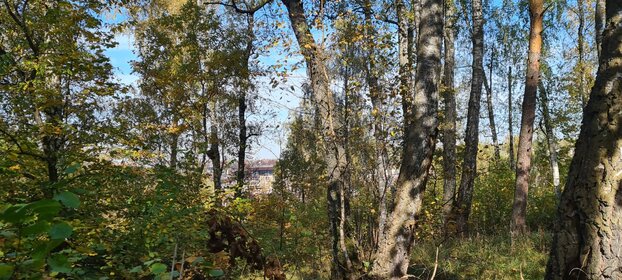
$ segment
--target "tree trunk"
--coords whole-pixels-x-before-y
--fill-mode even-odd
[[[174,170],[177,166],[178,148],[178,146],[179,134],[175,133],[174,132],[171,136],[171,142],[170,144],[171,148],[169,167]]]
[[[540,72],[540,60],[542,40],[543,0],[529,0],[530,14],[530,27],[529,48],[524,97],[523,98],[521,124],[518,147],[515,192],[512,212],[511,229],[511,233],[513,237],[521,235],[527,231],[526,218],[526,212],[532,151],[532,140],[535,116],[536,102],[536,95]]]
[[[587,92],[585,88],[585,69],[584,54],[585,56],[584,47],[584,34],[585,16],[583,0],[577,0],[578,12],[578,17],[579,21],[577,33],[578,35],[578,60],[579,82],[579,92],[581,99],[582,104],[582,108],[586,108],[587,100],[589,97]]]
[[[461,235],[468,235],[468,219],[470,214],[474,184],[474,180],[477,172],[477,158],[479,139],[479,128],[480,106],[484,70],[483,65],[484,36],[483,31],[482,3],[481,0],[472,0],[472,7],[473,26],[472,41],[473,46],[472,51],[472,70],[471,91],[468,105],[467,124],[465,136],[465,144],[464,159],[462,165],[462,174],[459,188],[452,212],[452,219],[451,223],[455,222],[454,229],[449,230]]]
[[[620,64],[622,56],[622,2],[615,0],[606,1],[607,27],[604,31],[601,58],[597,77],[586,108],[583,113],[583,120],[580,134],[575,146],[575,153],[571,164],[567,181],[558,210],[554,239],[547,267],[545,279],[622,279],[622,219],[622,141],[622,131],[620,127],[622,120],[622,88]]]
[[[444,122],[442,126],[443,160],[443,166],[444,170],[443,179],[443,211],[446,224],[450,214],[455,196],[456,182],[456,117],[457,113],[454,83],[455,53],[454,43],[455,33],[455,5],[453,0],[446,0],[445,14],[444,39],[444,65],[442,87],[442,93],[444,104]]]
[[[175,103],[172,104],[170,109],[173,115],[171,125],[170,123],[171,128],[169,132],[170,142],[169,144],[170,148],[169,169],[170,168],[174,170],[177,168],[178,148],[179,146],[180,128],[179,121],[180,119],[178,113],[178,109]]]
[[[372,111],[374,134],[374,145],[377,163],[375,170],[377,181],[377,188],[379,196],[378,237],[374,242],[376,246],[379,239],[382,240],[387,217],[387,192],[389,184],[388,163],[388,157],[386,139],[386,132],[384,129],[383,122],[385,118],[384,104],[386,97],[378,81],[379,70],[376,65],[376,58],[375,29],[373,25],[373,19],[372,4],[370,0],[366,0],[364,4],[365,28],[365,43],[367,48],[368,54],[366,74],[366,79],[369,89],[369,94],[372,105]]]
[[[288,17],[302,54],[305,59],[308,75],[311,82],[311,88],[319,116],[320,128],[328,181],[328,195],[332,198],[334,191],[341,190],[344,183],[343,177],[346,167],[345,149],[337,134],[337,128],[341,127],[338,118],[333,94],[330,88],[330,80],[325,62],[326,58],[320,45],[315,42],[304,13],[303,0],[281,0],[288,12]],[[340,254],[346,256],[342,263],[333,251],[333,262],[331,271],[333,279],[354,277],[351,267],[347,267],[349,262],[348,252],[344,251]],[[340,240],[338,232],[332,231],[333,243]],[[337,215],[329,215],[332,224],[339,221],[334,221]]]
[[[210,134],[209,138],[210,144],[210,148],[208,152],[208,156],[212,162],[213,178],[214,189],[218,192],[222,190],[221,177],[222,179],[222,171],[220,151],[220,142],[218,132],[217,106],[216,101],[211,101],[210,116],[211,123],[210,126]]]
[[[376,44],[375,29],[373,23],[372,1],[366,0],[364,4],[365,22],[365,43],[368,51],[366,79],[372,106],[372,113],[374,124],[374,145],[377,163],[376,164],[377,189],[379,194],[378,203],[378,233],[377,237],[374,241],[374,246],[377,246],[379,240],[383,238],[388,213],[387,210],[387,192],[390,182],[389,173],[387,144],[386,140],[387,136],[384,127],[384,122],[386,115],[384,105],[386,97],[378,81],[379,70],[376,65]]]
[[[488,113],[489,123],[489,127],[491,131],[493,143],[494,152],[495,160],[498,162],[500,159],[500,150],[498,141],[497,130],[495,122],[494,114],[494,110],[492,98],[493,93],[492,92],[492,85],[493,87],[492,80],[493,71],[494,51],[494,46],[491,53],[491,59],[489,71],[489,76],[487,80],[485,74],[483,74],[483,78],[484,86],[486,90],[486,100]]]
[[[254,13],[246,14],[247,18],[247,33],[244,65],[244,69],[241,71],[246,86],[242,89],[238,98],[238,123],[239,127],[238,136],[239,145],[238,150],[238,154],[236,178],[236,196],[241,198],[245,180],[245,162],[248,139],[246,118],[247,102],[247,91],[252,90],[252,84],[250,74],[250,61],[254,47],[253,43],[254,39]]]
[[[595,41],[597,52],[598,63],[600,64],[601,53],[602,45],[602,39],[604,27],[605,20],[605,0],[596,0],[595,11]]]
[[[539,88],[541,103],[542,113],[545,129],[545,135],[547,140],[549,151],[549,160],[550,162],[554,189],[558,202],[561,197],[561,191],[559,186],[560,180],[559,169],[557,157],[557,147],[556,140],[552,125],[548,104],[548,94],[544,86],[542,80],[539,83]]]
[[[379,241],[379,246],[370,275],[380,279],[399,279],[405,275],[409,262],[409,253],[413,240],[415,216],[421,208],[423,193],[427,180],[427,175],[432,162],[432,158],[435,146],[438,123],[437,117],[439,88],[441,46],[443,35],[443,0],[423,0],[419,25],[418,40],[416,48],[416,78],[414,92],[414,96],[403,96],[404,108],[404,136],[402,160],[397,184],[395,205],[387,225],[387,230],[383,239]]]
[[[513,103],[512,90],[513,85],[512,76],[512,68],[510,65],[508,68],[508,119],[509,141],[509,162],[511,170],[515,170],[516,166],[515,165],[514,154],[514,150],[513,119],[513,111],[512,107]]]

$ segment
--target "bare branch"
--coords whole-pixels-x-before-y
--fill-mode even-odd
[[[245,9],[238,7],[235,0],[231,0],[228,2],[207,2],[204,4],[211,5],[219,5],[227,7],[232,8],[238,13],[245,14],[253,14],[263,7],[267,4],[271,2],[273,0],[264,0],[262,1],[257,5],[253,7]]]

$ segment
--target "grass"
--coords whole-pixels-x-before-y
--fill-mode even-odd
[[[536,232],[516,241],[513,246],[508,235],[479,235],[474,237],[462,239],[450,239],[442,242],[430,240],[419,241],[413,245],[409,270],[410,279],[430,279],[434,269],[436,253],[438,247],[438,263],[437,270],[434,280],[440,280],[483,279],[487,280],[500,279],[523,279],[527,280],[544,278],[545,269],[550,241],[549,234],[542,232]],[[302,265],[297,267],[290,264],[285,264],[285,271],[288,279],[296,280],[315,279],[329,279],[329,273],[328,269],[330,262],[326,260],[326,267],[322,269]],[[245,273],[237,279],[263,279],[261,272]]]
[[[518,241],[512,246],[509,236],[480,236],[464,239],[449,240],[439,245],[432,242],[421,242],[413,246],[409,274],[418,279],[430,279],[434,268],[436,251],[438,246],[438,265],[435,279],[439,280],[450,279],[521,279],[521,275],[525,280],[534,279],[543,279],[547,260],[550,237],[544,233],[533,233]]]

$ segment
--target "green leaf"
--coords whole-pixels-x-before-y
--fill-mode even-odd
[[[0,263],[0,280],[10,279],[10,277],[12,276],[14,269],[14,267],[15,266],[4,263]]]
[[[47,221],[43,220],[35,223],[24,228],[22,232],[23,234],[28,235],[38,235],[47,232],[50,228],[50,223]]]
[[[32,260],[36,261],[43,262],[45,261],[45,257],[49,254],[49,252],[64,242],[64,240],[58,239],[54,239],[39,245],[35,247],[31,254],[31,256]]]
[[[71,235],[73,231],[72,227],[68,224],[64,222],[54,224],[50,230],[48,232],[51,239],[53,239],[62,240],[67,238]]]
[[[166,272],[167,268],[168,267],[164,264],[160,263],[155,263],[151,265],[150,268],[151,273],[156,274],[154,275],[160,274]]]
[[[71,165],[66,168],[64,172],[64,173],[68,175],[71,174],[75,173],[80,167],[81,165],[80,163],[76,163],[76,164]]]
[[[72,208],[78,208],[80,204],[80,200],[79,200],[78,196],[71,192],[67,191],[62,191],[64,192],[59,193],[54,196],[54,199],[61,202],[61,203],[67,207]]]
[[[144,270],[142,270],[142,266],[140,265],[138,266],[136,266],[129,271],[131,273],[140,273]]]
[[[55,255],[48,258],[47,262],[52,272],[65,273],[70,273],[71,271],[70,263],[69,262],[67,256],[58,254],[60,255]]]
[[[61,205],[58,201],[47,199],[41,200],[32,203],[27,206],[28,209],[33,211],[33,213],[36,213],[39,219],[50,219],[57,216],[61,209]]]
[[[219,277],[224,275],[224,271],[219,269],[212,269],[209,271],[209,275],[213,277]]]
[[[17,204],[9,207],[0,215],[0,220],[2,220],[11,223],[19,223],[23,221],[26,216],[27,212],[27,208],[28,204]]]

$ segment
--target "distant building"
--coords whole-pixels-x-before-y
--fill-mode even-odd
[[[272,192],[272,185],[274,181],[274,176],[275,166],[278,160],[270,159],[262,159],[264,160],[249,161],[246,166],[246,175],[249,193],[253,196],[258,195],[263,195],[268,194]]]

